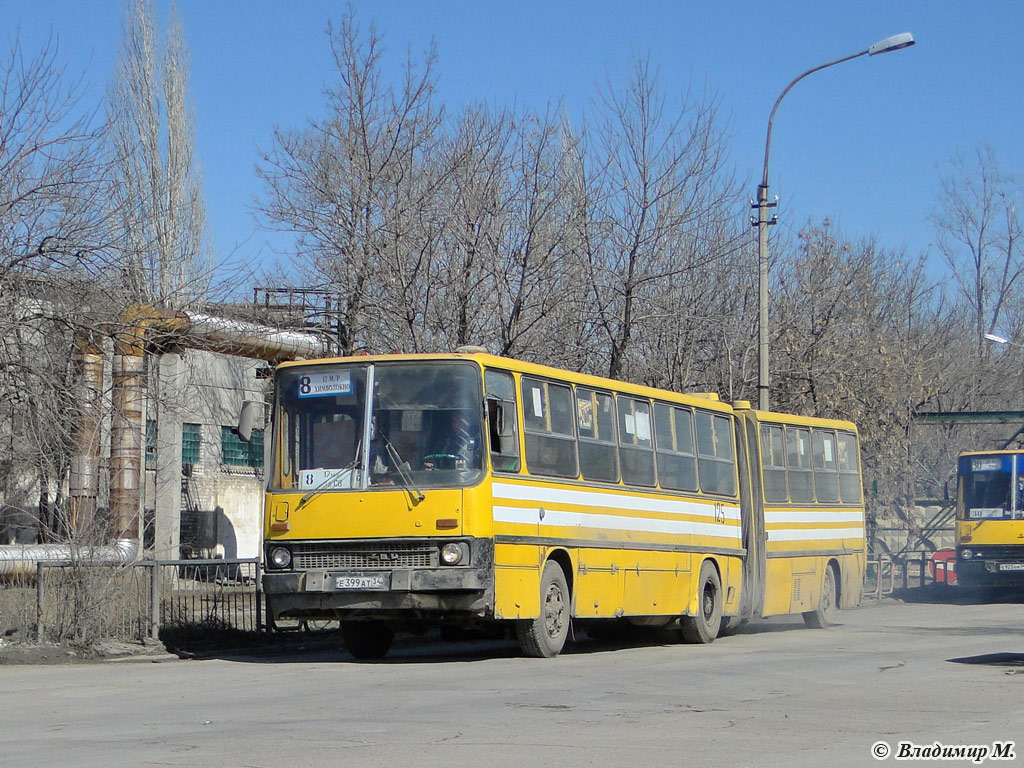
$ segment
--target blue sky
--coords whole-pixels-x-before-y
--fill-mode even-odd
[[[776,116],[771,149],[771,193],[780,195],[780,223],[793,228],[827,217],[853,239],[875,234],[882,246],[915,255],[932,247],[932,228],[926,219],[939,203],[939,178],[954,152],[972,153],[980,142],[991,144],[1004,172],[1024,172],[1024,102],[1018,69],[1024,53],[1024,2],[1001,0],[968,3],[916,0],[830,4],[812,1],[748,2],[678,0],[620,1],[357,0],[354,4],[361,23],[375,22],[385,37],[387,73],[396,76],[408,49],[418,55],[434,38],[439,54],[440,97],[452,108],[474,100],[539,109],[561,99],[571,111],[585,110],[607,73],[621,74],[634,52],[650,57],[668,94],[707,87],[717,94],[736,171],[753,196],[760,177],[768,115],[776,98],[788,82],[806,69],[863,49],[889,35],[909,31],[918,42],[910,49],[875,57],[864,57],[809,76],[788,93]],[[323,85],[334,77],[325,32],[328,19],[339,20],[345,7],[341,0],[177,0],[192,58],[191,83],[196,108],[197,146],[204,176],[207,207],[215,248],[252,260],[267,256],[266,235],[255,230],[250,208],[261,190],[253,169],[261,147],[268,147],[273,126],[296,127],[323,113]],[[123,6],[121,0],[0,0],[8,36],[20,30],[23,46],[36,47],[51,33],[58,37],[70,72],[85,73],[93,99],[101,96],[112,71]],[[157,0],[158,18],[165,19],[169,0]]]

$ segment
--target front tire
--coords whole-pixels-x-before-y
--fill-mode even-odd
[[[545,565],[542,573],[540,595],[540,615],[534,619],[521,620],[516,623],[516,633],[519,646],[524,655],[537,658],[551,658],[560,653],[567,639],[570,623],[570,595],[566,579],[561,567],[553,561],[548,561]]]
[[[357,659],[364,660],[374,660],[383,658],[388,653],[394,639],[394,631],[382,622],[344,622],[341,627],[345,646],[351,655]]]
[[[705,644],[713,642],[719,633],[722,621],[722,591],[720,578],[717,569],[711,561],[707,560],[702,563],[699,575],[699,596],[698,613],[694,616],[683,616],[681,620],[681,628],[684,641],[688,643]]]
[[[802,613],[805,623],[808,627],[821,629],[829,627],[834,623],[837,610],[837,588],[834,568],[830,564],[826,569],[817,609]]]

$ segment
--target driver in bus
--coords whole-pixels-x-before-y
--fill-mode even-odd
[[[443,431],[439,449],[432,455],[425,457],[424,467],[430,469],[463,469],[480,467],[479,440],[472,432],[469,419],[465,411],[457,410],[451,412]]]
[[[1016,502],[1012,512],[1012,519],[1024,519],[1024,474],[1020,474],[1017,479]]]

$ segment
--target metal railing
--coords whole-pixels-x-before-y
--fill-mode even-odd
[[[888,555],[881,555],[867,560],[865,575],[864,596],[877,599],[891,594],[898,588],[905,590],[924,587],[935,584],[948,585],[955,583],[955,562],[932,558],[933,552],[911,553],[897,561]]]
[[[197,560],[143,561],[136,566],[149,569],[151,586],[150,623],[150,637],[156,639],[162,628],[174,627],[180,630],[214,631],[219,630],[234,630],[246,632],[258,632],[264,630],[260,566],[259,558],[226,560],[222,559]]]
[[[143,561],[124,566],[89,563],[37,563],[35,570],[0,581],[0,631],[18,640],[52,641],[86,646],[101,640],[143,641],[159,639],[163,630],[174,630],[181,634],[228,630],[257,633],[265,630],[259,558],[246,559]]]

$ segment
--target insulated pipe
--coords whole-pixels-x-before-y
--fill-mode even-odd
[[[141,506],[142,434],[143,394],[142,390],[144,325],[140,323],[130,327],[116,338],[113,376],[110,475],[111,532],[116,539],[132,539],[138,536],[138,517]]]
[[[91,529],[97,507],[99,486],[100,428],[102,409],[103,377],[103,358],[102,341],[93,333],[76,334],[73,361],[77,376],[78,403],[80,410],[79,418],[75,425],[73,437],[74,452],[71,458],[69,487],[70,505],[70,533],[85,533]]]
[[[247,322],[222,318],[196,313],[182,313],[188,322],[184,335],[184,344],[216,352],[265,360],[272,362],[291,359],[304,359],[324,356],[330,353],[326,340],[315,334],[299,331],[287,331]]]
[[[134,561],[138,555],[139,543],[137,539],[122,539],[110,545],[87,547],[81,547],[68,544],[51,544],[13,545],[0,547],[0,576],[27,574],[34,573],[38,564],[69,565],[75,563],[94,565],[125,565]]]
[[[110,476],[111,533],[118,543],[99,547],[74,547],[68,544],[21,545],[0,546],[0,575],[33,571],[38,562],[70,563],[74,560],[115,564],[130,562],[139,554],[138,517],[141,507],[143,360],[146,344],[156,333],[181,346],[275,362],[329,355],[327,340],[315,334],[280,329],[196,313],[167,313],[145,305],[136,305],[123,314],[115,336],[115,354],[113,376]],[[102,347],[94,337],[84,335],[76,340],[75,360],[81,375],[80,383],[82,418],[76,428],[70,485],[74,533],[83,532],[94,517],[98,497],[99,441],[103,369]]]

